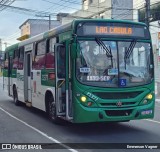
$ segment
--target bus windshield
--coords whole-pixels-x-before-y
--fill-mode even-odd
[[[96,39],[91,41],[79,41],[80,48],[76,62],[76,76],[79,81],[84,84],[93,86],[108,87],[126,87],[137,86],[146,84],[150,83],[153,78],[153,63],[151,49],[151,44],[142,42],[130,41],[105,41],[100,39]]]

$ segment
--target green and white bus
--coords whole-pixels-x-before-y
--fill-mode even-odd
[[[69,24],[61,26],[11,46],[6,49],[5,53],[4,72],[4,89],[8,89],[8,95],[12,96],[16,105],[22,102],[28,106],[37,108],[48,113],[49,117],[53,122],[58,122],[60,118],[75,123],[118,121],[118,122],[139,119],[154,118],[155,95],[154,88],[154,72],[153,53],[150,33],[148,27],[143,23],[118,20],[94,19],[81,19],[75,20]]]

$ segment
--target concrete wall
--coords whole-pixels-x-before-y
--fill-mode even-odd
[[[35,21],[37,20],[30,22],[30,25],[31,29],[30,27],[31,32],[30,33],[30,37],[34,36],[41,33],[49,30],[49,21],[37,21],[39,20]],[[51,29],[61,25],[62,24],[58,21],[52,21],[51,24]]]
[[[112,0],[112,8],[113,8],[111,13],[112,15],[110,16],[114,19],[122,19],[129,20],[133,20],[133,9],[132,11],[133,7],[133,0]]]
[[[133,0],[92,0],[92,3],[90,3],[90,0],[87,0],[88,5],[87,7],[83,5],[81,10],[75,12],[69,15],[65,18],[62,19],[62,24],[65,24],[72,21],[73,19],[80,18],[99,18],[112,19],[110,18],[116,19],[120,19],[133,20]],[[82,2],[83,4],[83,1]]]
[[[24,24],[21,28],[21,36],[25,35],[27,35],[25,34],[30,35],[30,24],[28,22]]]
[[[150,25],[150,29],[152,40],[154,54],[154,58],[155,74],[155,78],[157,82],[160,82],[160,39],[158,39],[158,33],[160,32],[160,28],[158,27],[160,27],[158,23],[158,21],[154,21],[156,22],[151,22]]]
[[[30,37],[34,36],[41,33],[49,30],[49,21],[47,20],[40,20],[32,19],[34,20],[30,19],[32,20],[28,20],[28,22],[27,22],[23,25],[21,27],[21,36],[26,35],[26,34],[30,35]],[[51,24],[51,28],[54,28],[61,25],[60,21],[55,20],[54,22],[52,19]]]

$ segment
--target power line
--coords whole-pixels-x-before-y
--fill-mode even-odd
[[[4,4],[0,6],[0,11],[2,11],[7,8],[7,6],[10,6],[15,0],[10,1],[12,0],[1,0],[0,4]],[[5,4],[6,6],[4,6]]]
[[[82,18],[89,18],[97,14],[98,13],[99,14],[112,9],[112,7],[107,7],[109,8],[103,7],[101,8],[105,8],[105,9],[98,12],[95,12],[87,10],[81,10],[71,7],[68,8],[70,8],[80,11],[88,12],[91,13],[95,13],[87,16],[89,17],[84,17],[72,15],[68,15],[71,17],[77,18],[75,17],[79,18],[77,17]],[[68,7],[67,6],[66,5],[62,5],[58,3],[53,2],[46,0],[41,0],[52,4],[54,4],[60,6]],[[71,1],[67,0],[61,0],[69,3],[71,3]],[[125,9],[128,10],[135,10],[133,9],[123,8],[124,11]],[[95,6],[93,7],[99,8],[101,7]],[[121,8],[117,8],[118,11],[118,9],[121,10]],[[81,3],[77,3],[75,4],[79,4]],[[90,7],[92,7],[91,5]],[[119,15],[118,13],[117,15]]]
[[[75,2],[76,1],[64,0],[60,0],[66,2],[73,4],[81,5],[88,6],[88,4],[84,5],[86,4]],[[90,7],[95,8],[106,8],[106,6],[103,6],[93,5],[94,4],[90,5]],[[98,1],[98,3],[99,3],[99,2]]]
[[[21,35],[19,33],[21,32],[17,33],[16,34],[11,36],[10,38],[10,36],[6,38],[2,39],[6,41],[7,41],[17,38],[17,36]]]
[[[54,9],[55,14],[56,13],[61,10],[62,10],[67,7],[71,5],[70,4],[66,6],[60,6],[55,8],[57,9]],[[45,11],[50,9],[54,7],[52,6],[56,6],[55,5],[54,3],[53,5],[49,7],[50,8],[43,10]],[[61,3],[62,5],[66,3],[64,2]],[[60,8],[61,7],[63,8]]]
[[[65,5],[62,5],[58,3],[53,2],[46,0],[41,0],[52,4],[54,4],[59,6],[63,6],[66,7],[76,10],[80,11],[78,10],[80,9],[74,8],[69,6],[69,7]],[[96,13],[94,12],[85,10],[85,12]]]
[[[6,8],[9,9],[13,11],[16,10],[17,12],[17,10],[24,13],[25,14],[35,14],[33,15],[37,14],[50,15],[54,16],[55,15],[56,16],[58,14],[54,13],[42,11],[39,11],[30,9],[22,8],[13,6],[9,6],[4,4],[0,4],[0,6],[8,7]],[[56,5],[58,5],[66,7],[68,6],[60,4],[54,3],[46,0],[42,0]],[[87,11],[85,12],[97,13],[99,12],[95,12]],[[77,10],[78,10],[80,9],[75,9]],[[71,8],[73,7],[69,7],[70,8]],[[107,10],[102,10],[105,11]],[[74,9],[76,8],[73,8]]]
[[[14,10],[19,11],[22,13],[23,12],[24,13],[35,14],[39,14],[50,15],[48,14],[56,15],[56,13],[47,12],[41,11],[30,9],[18,7],[12,6],[10,6],[3,4],[0,3],[0,6],[4,6],[8,8],[7,9],[14,11]]]
[[[75,2],[68,0],[60,0],[71,4],[77,4],[81,5],[88,6],[88,4],[86,5],[82,3]],[[91,4],[93,5],[89,5],[89,7],[98,8],[106,8],[106,6],[101,6],[95,5]],[[129,10],[135,10],[133,9],[135,8],[131,9]],[[96,3],[99,4],[99,3],[100,2]],[[124,8],[126,9],[127,9],[129,8]],[[47,0],[42,0],[45,1]],[[123,9],[123,8],[119,8],[122,9]],[[141,3],[142,3],[142,2],[141,1]],[[139,2],[139,4],[140,4],[140,3]]]

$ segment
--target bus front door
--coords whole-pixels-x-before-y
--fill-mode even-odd
[[[57,45],[55,48],[55,61],[56,65],[55,69],[56,75],[56,109],[57,115],[62,116],[64,116],[66,113],[66,90],[65,83],[66,85],[65,78],[66,72],[65,68],[66,58],[65,51],[65,47],[62,45]]]
[[[12,82],[12,72],[13,62],[13,58],[11,57],[9,57],[8,68],[8,94],[9,96],[13,95],[12,86],[13,85]]]
[[[31,106],[31,52],[26,52],[25,55],[25,63],[24,68],[25,66],[24,71],[24,93],[25,101],[27,106]]]

